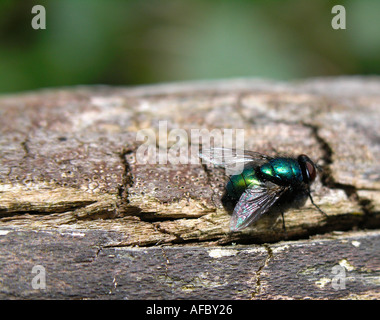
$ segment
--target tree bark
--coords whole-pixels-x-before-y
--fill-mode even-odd
[[[276,298],[379,298],[380,246],[380,205],[380,139],[379,132],[380,78],[346,78],[313,79],[300,82],[282,83],[258,80],[229,80],[121,88],[102,86],[44,90],[0,97],[0,285],[2,298],[165,298],[265,299]],[[249,228],[232,234],[229,230],[230,211],[221,202],[227,178],[222,169],[202,164],[139,164],[136,158],[143,142],[138,139],[148,132],[155,133],[157,151],[175,143],[170,133],[181,133],[181,141],[191,142],[195,129],[244,129],[245,149],[270,154],[306,154],[323,168],[312,188],[313,201],[329,216],[324,216],[308,201],[300,208],[285,212],[286,233],[283,229],[281,216],[267,214]],[[46,272],[46,290],[32,289],[33,265],[42,265]],[[334,277],[339,270],[345,271],[345,278]]]

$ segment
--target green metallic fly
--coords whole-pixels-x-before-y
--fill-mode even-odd
[[[272,157],[256,152],[251,151],[222,148],[209,148],[211,149],[202,150],[199,155],[201,159],[218,166],[224,167],[229,178],[226,188],[227,193],[230,198],[237,200],[231,219],[230,226],[231,231],[238,231],[245,228],[257,220],[265,213],[269,211],[275,204],[279,207],[285,207],[285,206],[309,197],[313,205],[322,213],[327,216],[314,202],[310,193],[310,185],[314,182],[317,173],[316,166],[310,158],[304,154],[300,155],[296,158],[286,157]],[[281,208],[281,213],[283,217],[283,211]]]

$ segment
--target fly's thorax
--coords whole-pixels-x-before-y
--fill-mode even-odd
[[[248,187],[248,186],[253,187],[256,185],[262,184],[256,173],[254,168],[245,168],[242,173],[237,175],[234,175],[230,177],[226,187],[228,193],[230,197],[237,199],[239,199],[242,194]]]
[[[300,166],[297,160],[290,158],[276,158],[259,167],[260,174],[264,180],[268,180],[277,184],[284,185],[292,185],[296,186],[299,184],[303,184],[303,180],[302,171]]]

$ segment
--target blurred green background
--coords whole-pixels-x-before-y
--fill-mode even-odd
[[[45,87],[93,84],[131,85],[173,81],[242,77],[256,77],[285,80],[317,76],[361,74],[380,74],[380,1],[374,0],[318,1],[294,0],[271,1],[249,0],[222,1],[210,0],[147,0],[143,1],[113,0],[54,0],[44,1],[18,0],[0,0],[0,92],[12,92]],[[47,30],[34,30],[31,26],[32,15],[31,10],[36,3],[45,6]],[[334,30],[331,26],[332,15],[331,10],[336,3],[346,7],[346,30]]]

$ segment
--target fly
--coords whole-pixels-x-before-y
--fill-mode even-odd
[[[237,201],[232,214],[230,225],[231,231],[240,231],[259,219],[262,215],[270,210],[274,205],[291,204],[298,198],[304,198],[308,196],[315,207],[322,213],[327,216],[314,202],[310,192],[310,186],[315,180],[317,173],[316,166],[312,160],[306,155],[302,154],[295,158],[289,157],[272,157],[256,152],[251,151],[221,148],[211,148],[202,151],[199,156],[207,162],[225,168],[227,172],[233,173],[229,175],[229,180],[226,186],[226,192],[231,199]],[[281,213],[283,217],[283,211]]]

